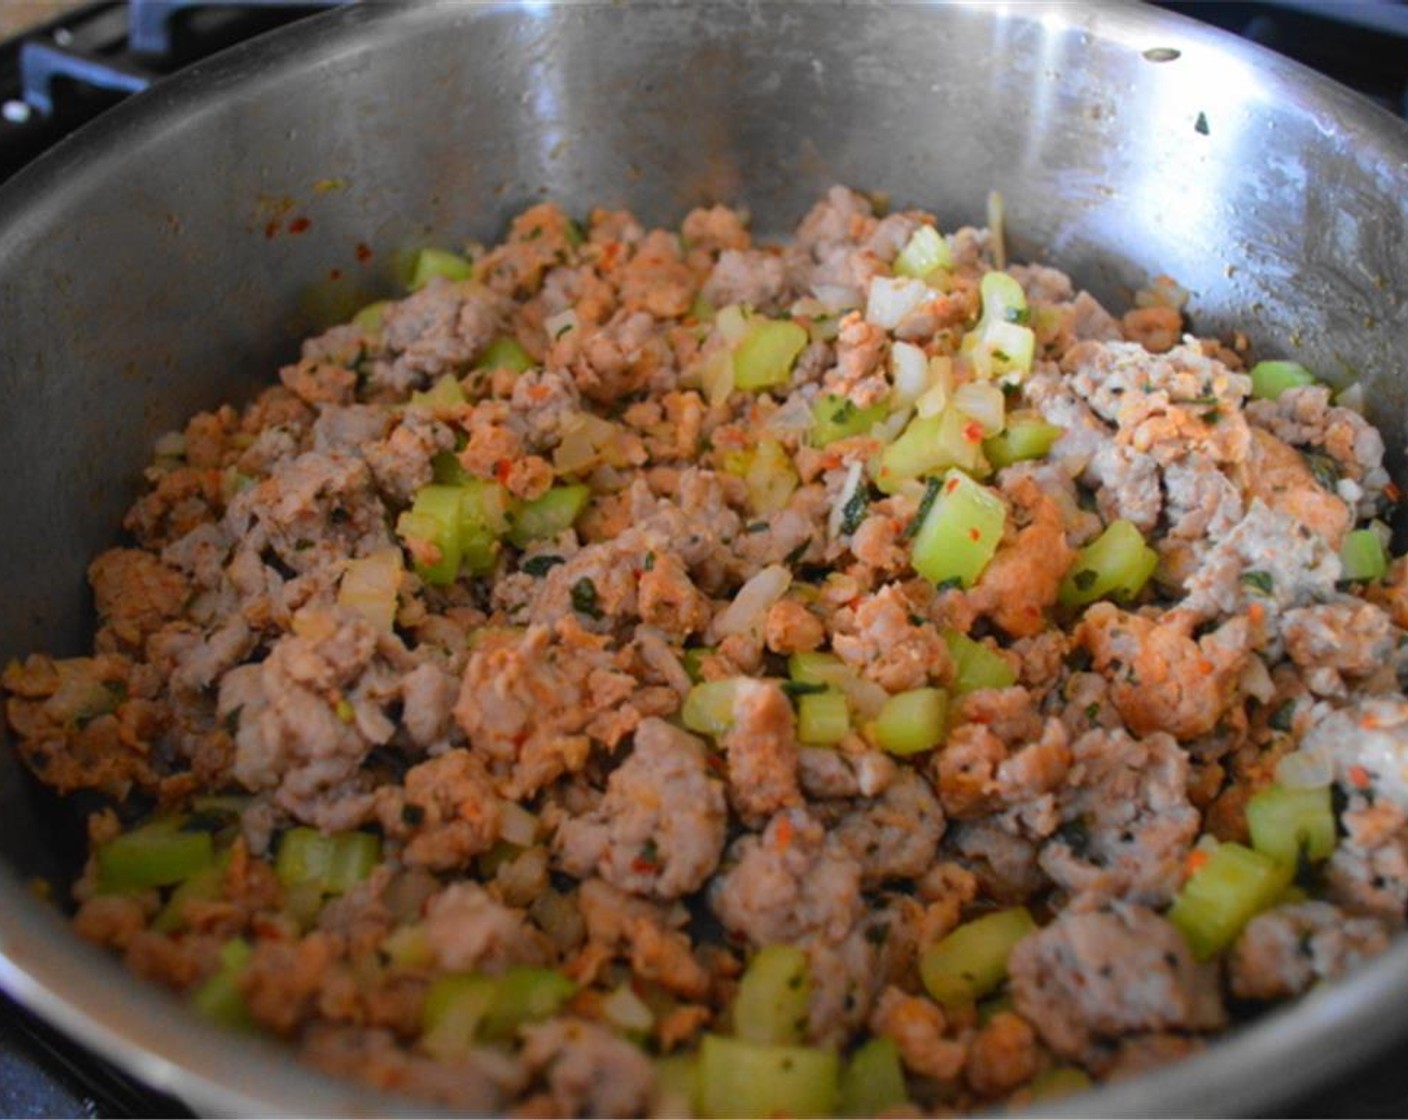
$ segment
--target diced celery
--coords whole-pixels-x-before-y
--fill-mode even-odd
[[[1382,578],[1387,571],[1388,559],[1379,536],[1371,529],[1361,529],[1350,532],[1345,536],[1340,552],[1343,579],[1358,582],[1376,581]]]
[[[788,664],[789,675],[792,680],[805,684],[819,684],[840,689],[843,679],[851,675],[851,670],[841,658],[834,653],[822,652],[799,652],[791,655]]]
[[[475,973],[451,973],[438,976],[427,991],[422,1013],[422,1045],[427,1052],[442,1060],[451,1059],[472,1047],[496,994],[497,981],[490,977]]]
[[[1031,1085],[1031,1093],[1033,1100],[1051,1100],[1059,1097],[1071,1095],[1088,1090],[1092,1085],[1089,1075],[1076,1066],[1059,1065],[1044,1072],[1035,1078]]]
[[[974,329],[966,335],[960,347],[961,352],[969,357],[977,373],[984,378],[995,377],[1005,381],[1019,380],[1031,371],[1035,354],[1035,334],[1027,325],[1029,311],[1025,294],[1015,279],[1000,271],[988,271],[979,283],[983,314]]]
[[[875,1117],[908,1103],[908,1094],[897,1046],[891,1037],[875,1036],[855,1050],[841,1077],[840,1100],[840,1114],[847,1117]]]
[[[1333,853],[1338,842],[1330,786],[1301,788],[1270,786],[1248,799],[1245,812],[1253,848],[1285,865],[1296,867],[1302,854],[1311,861],[1325,860]]]
[[[466,258],[443,249],[433,248],[425,248],[418,253],[414,262],[409,287],[411,291],[416,291],[424,287],[434,277],[439,276],[454,281],[466,280],[472,275],[473,269],[472,264]]]
[[[182,929],[185,924],[184,910],[187,903],[194,901],[214,901],[220,898],[223,876],[223,871],[218,862],[192,875],[177,885],[161,910],[153,920],[152,927],[159,932],[170,933]]]
[[[179,883],[212,866],[215,858],[212,838],[208,831],[182,831],[183,817],[169,817],[156,820],[113,838],[97,847],[98,887],[102,893],[123,893]]]
[[[1026,418],[1010,422],[1005,430],[983,441],[982,447],[986,457],[994,468],[1000,469],[1020,461],[1036,459],[1045,456],[1064,432],[1063,428],[1039,419]]]
[[[1206,959],[1230,945],[1252,917],[1276,903],[1293,876],[1294,867],[1281,864],[1270,856],[1234,843],[1222,843],[1213,848],[1207,861],[1190,876],[1180,890],[1167,914],[1167,918],[1182,931],[1197,959]]]
[[[1063,581],[1059,593],[1059,601],[1066,606],[1082,606],[1107,596],[1127,600],[1136,596],[1157,568],[1158,554],[1146,544],[1138,529],[1130,521],[1119,519],[1112,522],[1094,541],[1080,549],[1076,559]]]
[[[448,409],[468,403],[459,380],[452,374],[445,374],[435,382],[429,390],[412,392],[409,403],[413,405],[419,405],[434,408]]]
[[[191,994],[191,1005],[205,1017],[228,1029],[251,1030],[256,1027],[239,986],[239,979],[252,953],[250,946],[243,939],[232,939],[222,946],[220,952],[220,968]]]
[[[657,1115],[697,1115],[699,1111],[700,1084],[699,1077],[699,1058],[697,1053],[675,1053],[656,1059],[655,1068],[657,1092],[665,1109]]]
[[[413,538],[426,541],[438,551],[439,557],[433,564],[415,563],[415,571],[426,583],[444,586],[455,581],[460,569],[462,553],[460,521],[461,487],[432,484],[423,487],[416,494],[411,508],[398,519],[397,531],[404,538]]]
[[[958,696],[982,688],[1006,688],[1016,683],[1017,675],[1007,660],[990,647],[953,629],[946,629],[941,633],[955,667],[953,690]]]
[[[938,495],[915,536],[912,557],[914,570],[937,585],[956,579],[965,587],[974,584],[993,556],[1001,540],[1006,520],[1006,507],[998,495],[957,470],[950,470],[945,476]]]
[[[711,655],[715,652],[714,647],[695,647],[683,650],[680,659],[682,665],[693,683],[698,684],[703,681],[702,666],[704,658]]]
[[[923,949],[920,960],[920,975],[926,990],[939,1003],[949,1005],[972,1003],[998,987],[1006,978],[1008,959],[1013,948],[1038,927],[1025,907],[1017,907],[989,914],[961,925],[941,940]]]
[[[766,517],[784,508],[799,484],[800,480],[790,457],[778,441],[766,438],[760,441],[748,464],[744,477],[750,508],[755,515]]]
[[[383,300],[373,302],[360,309],[351,319],[352,325],[356,326],[369,333],[379,332],[383,328],[385,311],[391,306],[391,301]]]
[[[380,858],[380,839],[369,833],[354,831],[325,834],[314,829],[300,826],[288,830],[280,840],[274,869],[286,888],[309,882],[315,884],[325,893],[342,894],[368,877]]]
[[[450,451],[440,451],[431,457],[432,477],[433,483],[442,485],[459,486],[472,477],[464,468],[455,453]]]
[[[1317,382],[1315,376],[1301,364],[1292,361],[1278,360],[1269,360],[1256,363],[1250,370],[1253,397],[1276,401],[1287,389],[1313,385]]]
[[[944,690],[936,688],[921,688],[900,693],[889,698],[870,727],[879,748],[893,754],[907,755],[935,749],[945,738],[948,696]]]
[[[489,343],[475,362],[473,368],[486,370],[507,369],[520,374],[535,365],[534,361],[524,347],[515,339],[509,336],[499,336]]]
[[[422,1016],[422,1045],[435,1056],[445,1058],[462,1052],[479,1040],[495,1042],[511,1040],[520,1026],[552,1017],[574,993],[577,985],[566,976],[550,969],[515,966],[496,978],[474,973],[455,973],[438,976],[427,993]]]
[[[566,976],[552,969],[514,966],[497,979],[495,994],[480,1029],[481,1036],[489,1041],[504,1041],[512,1038],[521,1025],[551,1018],[576,991],[576,984]]]
[[[916,230],[895,260],[893,270],[896,275],[921,279],[940,269],[952,269],[952,252],[946,240],[933,226],[923,225]]]
[[[797,737],[801,743],[818,746],[831,746],[841,741],[850,729],[850,717],[845,695],[839,692],[827,692],[804,695],[798,699]]]
[[[687,695],[682,708],[681,717],[685,727],[692,731],[717,736],[722,735],[733,723],[733,707],[737,684],[734,678],[723,679],[696,684]]]
[[[707,323],[712,322],[716,314],[716,310],[700,292],[695,296],[687,313],[687,317],[695,320],[700,323]]]
[[[506,489],[497,482],[471,477],[461,485],[460,526],[462,570],[474,575],[482,575],[492,570],[500,550],[498,539],[509,527],[508,511],[509,501]]]
[[[537,498],[517,505],[510,512],[511,527],[507,537],[515,546],[523,548],[535,541],[553,538],[571,526],[586,506],[590,498],[590,488],[582,483],[553,487]]]
[[[734,1036],[751,1043],[770,1045],[794,1045],[801,1042],[807,1022],[812,985],[806,953],[795,946],[775,944],[762,947],[750,961],[741,979],[732,1010]]]
[[[813,425],[810,435],[810,441],[814,447],[823,448],[839,440],[867,433],[872,426],[885,418],[888,410],[884,402],[863,408],[857,406],[846,397],[833,394],[824,394],[817,399],[813,406]]]
[[[883,450],[876,483],[883,492],[894,493],[904,481],[957,466],[973,474],[987,474],[988,464],[982,453],[983,435],[981,424],[951,404],[936,415],[928,417],[916,416],[897,439]]]
[[[792,1046],[770,1046],[709,1034],[704,1036],[700,1051],[700,1112],[704,1118],[756,1117],[825,1117],[835,1112],[839,1099],[839,1060],[835,1050]]]
[[[734,384],[737,389],[758,390],[785,384],[790,380],[793,363],[809,341],[807,331],[799,324],[789,321],[758,319],[751,322],[734,351],[733,360]]]

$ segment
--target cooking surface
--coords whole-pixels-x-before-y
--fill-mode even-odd
[[[0,181],[122,95],[229,44],[309,14],[320,5],[255,4],[246,12],[231,4],[203,5],[187,0],[134,0],[133,4],[0,1]],[[1171,1],[1161,5],[1204,19],[1310,64],[1402,116],[1408,113],[1408,5],[1400,3],[1318,3],[1296,0],[1273,3],[1192,3]],[[136,1083],[0,996],[0,1114],[12,1116],[105,1117],[189,1115],[184,1105]],[[1408,1113],[1408,1045],[1407,1041],[1353,1075],[1299,1101],[1287,1115],[1396,1116]],[[126,33],[129,24],[142,30],[135,45]],[[28,46],[12,37],[28,26]]]

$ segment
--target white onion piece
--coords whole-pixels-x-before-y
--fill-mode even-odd
[[[538,819],[530,812],[515,802],[504,800],[500,802],[500,838],[521,847],[531,846],[536,838],[539,824]]]
[[[871,279],[866,307],[865,318],[868,322],[885,330],[893,330],[907,316],[927,300],[933,298],[934,293],[920,280],[895,277],[877,276]]]
[[[989,246],[994,267],[998,270],[1004,270],[1006,266],[1005,225],[1005,208],[1002,196],[997,190],[991,190],[987,197],[987,221],[989,233]]]
[[[765,420],[763,427],[768,430],[779,433],[798,432],[805,431],[814,425],[814,420],[811,403],[799,396],[793,396],[780,408]]]
[[[628,1031],[648,1031],[653,1026],[654,1017],[650,1009],[628,984],[623,984],[602,1001],[601,1010],[605,1019],[618,1028]]]
[[[894,385],[894,399],[905,405],[911,404],[925,392],[930,383],[929,363],[922,349],[912,343],[896,342],[891,349],[890,362]]]
[[[575,330],[579,328],[580,324],[577,312],[570,308],[546,319],[544,323],[544,329],[550,342],[554,342],[569,330]]]
[[[717,312],[714,325],[722,337],[732,345],[740,341],[747,332],[748,326],[745,314],[741,306],[735,304],[726,306]]]
[[[1276,695],[1276,687],[1263,660],[1257,656],[1250,656],[1239,678],[1239,689],[1263,703],[1268,703]]]
[[[850,501],[861,484],[864,467],[861,461],[852,461],[849,466],[844,482],[833,504],[828,521],[828,534],[830,539],[837,539],[841,534],[845,507]]]
[[[403,572],[401,550],[395,546],[374,551],[366,557],[351,560],[344,571],[337,595],[338,605],[360,615],[377,630],[389,633],[393,630],[398,601],[397,597]]]
[[[970,382],[959,386],[954,392],[952,398],[954,404],[958,409],[981,425],[985,437],[996,435],[1005,427],[1005,395],[997,385],[989,382]]]
[[[817,284],[812,289],[814,297],[832,314],[856,309],[862,303],[860,292],[855,288],[850,286],[829,284]]]
[[[745,582],[734,599],[716,619],[715,630],[720,638],[746,633],[755,626],[761,626],[766,611],[785,594],[792,580],[791,570],[782,565],[770,565]]]
[[[1356,381],[1340,391],[1333,398],[1335,405],[1342,407],[1363,415],[1365,408],[1365,398],[1363,386],[1361,382]]]
[[[1319,788],[1330,784],[1333,777],[1333,765],[1328,753],[1320,749],[1304,749],[1291,752],[1279,759],[1276,765],[1275,774],[1278,783],[1289,788]]]
[[[951,357],[941,356],[929,359],[929,371],[930,383],[929,387],[916,403],[917,414],[926,419],[939,414],[946,407],[953,392],[953,362]]]

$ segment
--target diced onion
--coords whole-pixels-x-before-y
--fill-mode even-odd
[[[650,1009],[628,984],[623,984],[602,1001],[601,1010],[605,1019],[618,1028],[626,1031],[639,1032],[648,1031],[653,1026],[654,1016]]]
[[[814,419],[811,402],[804,399],[799,395],[794,395],[780,408],[765,420],[763,427],[776,433],[799,432],[808,430],[814,425]]]
[[[854,496],[861,484],[864,468],[863,463],[857,460],[850,463],[845,480],[832,507],[828,520],[828,535],[831,540],[840,537],[845,515],[845,508]]]
[[[921,280],[877,276],[871,279],[866,307],[865,318],[868,322],[885,330],[893,330],[902,320],[926,301],[933,298],[933,292]]]
[[[1239,678],[1239,689],[1264,704],[1269,702],[1275,695],[1276,687],[1263,660],[1257,656],[1250,656]]]
[[[1001,388],[990,382],[969,382],[960,386],[954,391],[952,399],[954,406],[981,425],[985,437],[995,435],[1004,429],[1005,423],[1005,396]]]
[[[812,289],[814,297],[832,314],[857,309],[862,303],[860,292],[855,288],[850,286],[829,284],[817,284]]]
[[[1005,225],[1005,209],[1002,195],[994,189],[987,195],[987,221],[989,232],[989,245],[994,266],[998,271],[1006,268]]]
[[[756,625],[760,625],[767,610],[785,594],[792,580],[791,570],[782,565],[772,565],[763,569],[744,584],[734,599],[716,619],[715,629],[720,638],[746,633]]]
[[[748,331],[748,325],[746,316],[741,306],[733,304],[719,310],[715,319],[715,327],[723,338],[732,345],[740,341]]]
[[[1364,388],[1361,382],[1356,381],[1339,392],[1334,398],[1334,404],[1363,415],[1365,408]]]
[[[883,444],[888,444],[898,437],[908,424],[913,414],[912,410],[906,407],[894,412],[881,424],[874,429],[873,436]]]
[[[929,370],[930,382],[929,387],[916,403],[918,415],[928,419],[941,413],[947,405],[953,392],[953,362],[951,357],[939,356],[929,359]]]
[[[500,838],[521,847],[527,847],[533,844],[537,836],[539,821],[533,814],[515,802],[505,800],[500,802]]]
[[[576,309],[569,308],[546,319],[544,323],[544,329],[550,342],[555,341],[568,331],[578,329],[580,325]]]
[[[711,354],[702,364],[698,371],[700,384],[711,407],[719,407],[726,402],[734,387],[734,364],[731,351],[727,349],[720,349]]]
[[[1333,777],[1333,765],[1326,751],[1301,749],[1287,754],[1277,761],[1275,771],[1276,781],[1287,788],[1317,788],[1329,785]]]
[[[912,343],[896,342],[891,349],[891,370],[893,375],[895,400],[904,405],[912,404],[925,392],[930,383],[929,363],[922,349]]]

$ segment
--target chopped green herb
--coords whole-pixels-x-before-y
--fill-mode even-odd
[[[1218,408],[1213,408],[1201,414],[1200,418],[1202,422],[1210,426],[1219,423],[1222,418],[1222,415]]]
[[[782,692],[791,698],[827,692],[828,687],[825,683],[793,680],[781,681],[779,686]]]
[[[1101,704],[1098,702],[1091,702],[1085,707],[1084,712],[1087,719],[1091,721],[1098,719],[1101,709]]]
[[[1194,127],[1196,132],[1202,135],[1206,136],[1210,134],[1210,127],[1205,113],[1200,111],[1197,116]]]
[[[1317,482],[1327,490],[1335,491],[1340,480],[1340,475],[1337,467],[1333,459],[1322,453],[1301,451],[1302,457]]]
[[[1096,580],[1098,573],[1091,569],[1086,568],[1076,572],[1072,576],[1072,581],[1076,588],[1081,591],[1087,591],[1093,585]]]
[[[1270,596],[1273,592],[1274,584],[1273,576],[1269,572],[1262,570],[1247,570],[1240,575],[1240,583],[1264,595]]]
[[[540,577],[544,575],[552,568],[565,562],[563,557],[550,554],[542,554],[525,559],[519,569],[532,577]]]
[[[595,620],[599,620],[604,617],[603,613],[598,603],[597,590],[593,581],[587,577],[582,577],[571,587],[571,601],[575,611]]]
[[[942,482],[938,477],[930,477],[926,483],[926,488],[915,515],[906,527],[900,539],[908,540],[914,537],[918,532],[937,499],[941,490]]]
[[[654,569],[656,562],[656,554],[652,551],[648,551],[645,556],[643,562],[643,570],[650,571]]]
[[[842,518],[840,528],[843,535],[853,534],[863,521],[870,502],[870,495],[868,489],[860,484],[844,505],[842,511]]]
[[[1292,731],[1296,701],[1288,700],[1275,709],[1268,719],[1268,726],[1274,730],[1285,733]]]
[[[940,593],[950,590],[960,590],[963,586],[963,581],[961,577],[954,576],[940,581],[935,586],[935,590]]]
[[[808,537],[788,553],[784,559],[784,563],[790,566],[799,561],[806,552],[813,541]]]
[[[751,534],[766,531],[769,527],[768,522],[764,521],[754,521],[744,526],[744,532]]]

